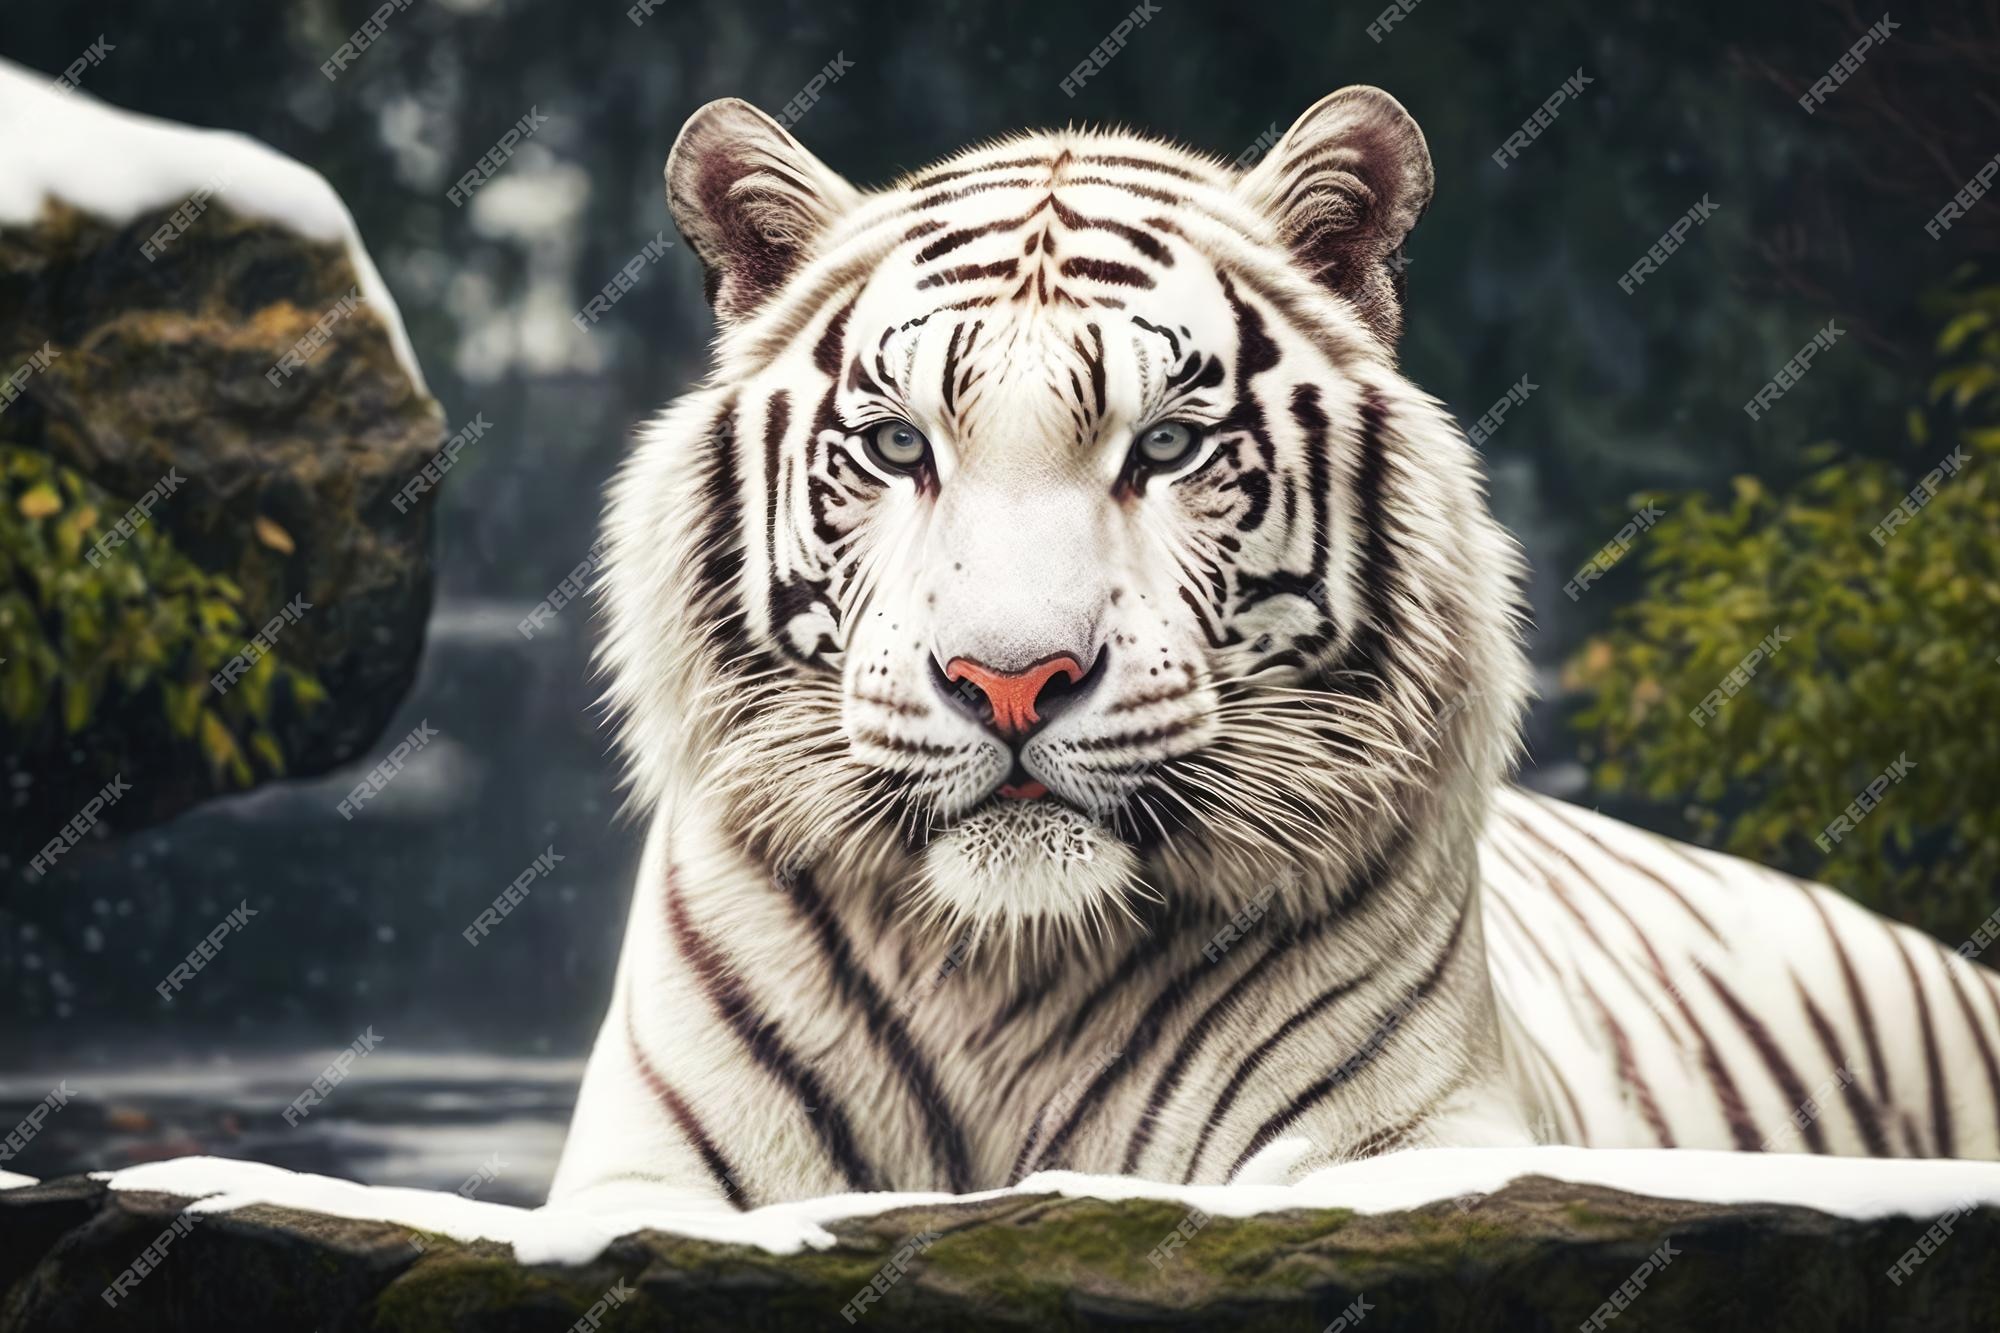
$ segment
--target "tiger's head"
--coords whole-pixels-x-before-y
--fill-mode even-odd
[[[1160,906],[1238,906],[1277,887],[1282,908],[1350,893],[1416,825],[1476,818],[1511,757],[1526,675],[1515,632],[1517,551],[1486,510],[1474,454],[1444,409],[1397,374],[1404,240],[1431,199],[1433,172],[1422,132],[1387,93],[1358,86],[1325,97],[1249,170],[1126,132],[1032,133],[973,149],[874,192],[850,186],[771,119],[739,100],[710,103],[684,127],[665,169],[672,214],[701,263],[720,329],[711,380],[652,425],[614,487],[608,522],[609,691],[645,799],[711,802],[729,836],[768,864],[941,919],[1037,936]]]

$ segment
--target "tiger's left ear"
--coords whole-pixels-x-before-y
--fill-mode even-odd
[[[1300,117],[1269,154],[1241,178],[1238,189],[1245,199],[1274,221],[1285,244],[1310,276],[1353,302],[1386,346],[1393,346],[1400,332],[1403,285],[1401,245],[1430,202],[1435,178],[1424,134],[1399,102],[1378,88],[1356,85],[1329,94]]]
[[[685,124],[670,153],[665,170],[668,203],[679,230],[704,267],[706,293],[721,322],[728,325],[751,315],[809,259],[813,247],[834,220],[860,200],[855,188],[811,154],[774,120],[741,99],[716,100],[699,109]]]

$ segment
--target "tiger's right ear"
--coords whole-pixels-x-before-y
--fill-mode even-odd
[[[815,243],[834,220],[860,200],[857,190],[816,158],[775,121],[743,100],[730,98],[705,104],[686,122],[671,151],[665,169],[668,203],[679,231],[704,266],[706,294],[721,323],[730,324],[750,316],[806,262]]]

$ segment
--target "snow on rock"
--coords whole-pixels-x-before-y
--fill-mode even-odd
[[[428,392],[397,307],[361,241],[356,225],[340,196],[321,174],[252,138],[236,132],[197,128],[119,110],[80,92],[59,90],[49,77],[0,58],[0,226],[33,224],[50,198],[112,223],[125,221],[151,210],[176,207],[198,191],[207,190],[240,215],[278,222],[310,240],[343,243],[365,299],[387,329],[401,366],[420,391]]]
[[[617,1237],[647,1229],[785,1254],[833,1245],[829,1224],[915,1206],[1050,1194],[1076,1199],[1171,1201],[1217,1216],[1244,1217],[1285,1210],[1340,1208],[1363,1214],[1390,1213],[1496,1191],[1523,1177],[1538,1176],[1658,1198],[1718,1204],[1789,1204],[1851,1219],[1940,1216],[1970,1206],[2000,1206],[2000,1162],[1833,1158],[1808,1155],[1539,1146],[1524,1148],[1411,1150],[1328,1168],[1289,1186],[1180,1186],[1138,1179],[1052,1172],[1033,1175],[1014,1188],[964,1196],[928,1193],[845,1195],[778,1204],[743,1213],[639,1185],[532,1209],[477,1202],[452,1194],[365,1185],[248,1162],[199,1157],[157,1162],[94,1175],[115,1190],[146,1190],[198,1199],[190,1213],[228,1212],[262,1202],[335,1216],[390,1221],[466,1241],[489,1240],[511,1245],[521,1263],[589,1264]]]

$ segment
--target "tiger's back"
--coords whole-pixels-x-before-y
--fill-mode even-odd
[[[1498,799],[1481,846],[1486,947],[1511,1071],[1544,1139],[1593,1147],[1668,1147],[1993,1159],[2000,1149],[2000,977],[1836,892],[1743,860],[1676,842],[1567,804],[1513,791]]]

